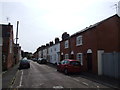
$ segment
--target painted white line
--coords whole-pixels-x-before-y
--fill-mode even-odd
[[[79,82],[79,80],[75,78],[72,78],[76,81]]]
[[[31,86],[34,87],[39,87],[45,84],[43,83],[39,84],[38,85],[36,84]]]
[[[45,83],[41,83],[40,86],[44,84]]]
[[[63,89],[63,87],[61,86],[53,86],[54,89]]]
[[[4,74],[8,71],[4,71],[4,72],[1,73]]]
[[[16,77],[19,71],[17,71],[10,84],[10,88],[12,88],[15,83]]]
[[[45,66],[49,69],[51,67]]]
[[[84,85],[89,86],[86,82],[82,82]]]
[[[19,87],[23,86],[22,85],[23,73],[23,69],[22,71],[20,81]]]
[[[97,88],[100,88],[98,85]]]

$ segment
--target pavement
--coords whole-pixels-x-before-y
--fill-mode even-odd
[[[14,81],[16,73],[17,73],[18,69],[18,64],[15,65],[15,66],[11,68],[6,71],[5,70],[2,74],[2,88],[10,88],[10,87]]]
[[[115,88],[120,89],[120,80],[119,80],[112,78],[104,76],[100,76],[86,72],[82,72],[80,76],[81,77],[86,78],[92,81],[103,84],[104,85],[108,86],[112,88]],[[13,84],[11,83],[14,83],[15,76],[18,70],[18,64],[16,65],[15,66],[11,68],[7,71],[2,74],[2,88],[11,88],[9,87]],[[56,68],[56,65],[50,64],[48,62],[47,66],[48,65],[52,67]]]
[[[83,75],[80,77],[83,77],[98,83],[100,83],[104,85],[108,86],[112,88],[115,88],[120,89],[120,80],[113,78],[105,76],[101,75],[103,76],[98,76],[98,75],[86,72],[82,72],[81,74]]]
[[[120,80],[106,76],[102,76],[104,75],[100,76],[96,75],[98,74],[94,74],[87,72],[81,72],[80,77],[82,77],[90,80],[104,85],[108,86],[112,88],[120,89]],[[57,68],[56,65],[52,64],[47,64],[52,67]]]

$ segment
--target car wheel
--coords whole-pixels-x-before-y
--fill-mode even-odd
[[[64,72],[67,76],[68,74],[68,69],[65,69]]]
[[[18,67],[18,70],[21,70],[21,67]]]
[[[30,65],[28,65],[28,68],[30,68]]]
[[[59,71],[58,67],[57,70],[58,71]]]

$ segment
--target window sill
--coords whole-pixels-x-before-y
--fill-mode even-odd
[[[67,49],[69,47],[64,48]]]
[[[75,46],[82,46],[84,44],[78,44]]]

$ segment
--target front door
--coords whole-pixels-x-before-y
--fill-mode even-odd
[[[74,55],[72,53],[71,58],[72,59],[74,59]]]
[[[92,53],[87,53],[87,66],[88,72],[92,72]]]

